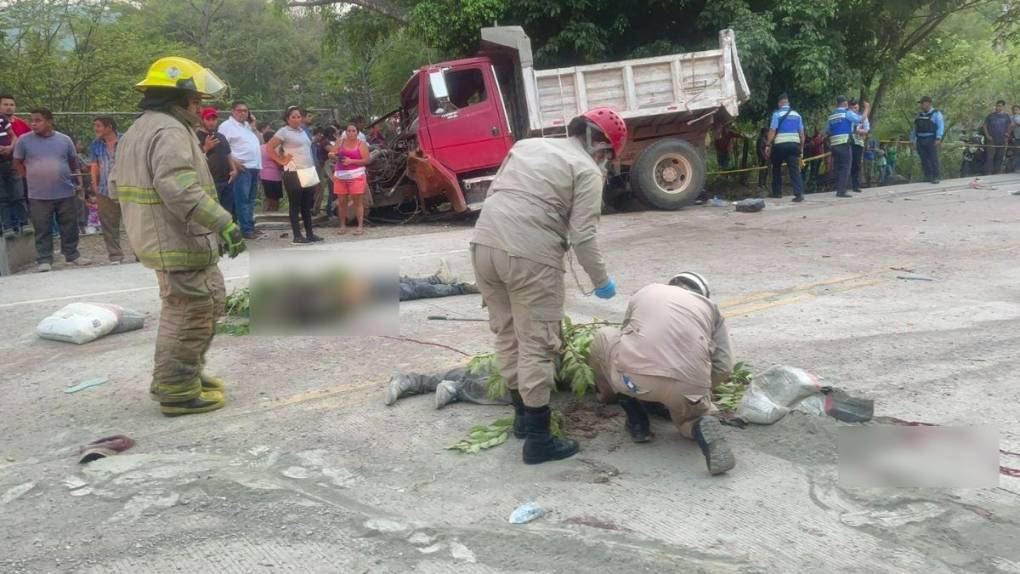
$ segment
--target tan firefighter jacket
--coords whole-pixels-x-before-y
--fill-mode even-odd
[[[140,261],[147,267],[158,270],[175,271],[202,268],[215,264],[219,258],[219,234],[233,219],[216,201],[214,183],[195,133],[184,121],[190,119],[184,110],[176,109],[176,115],[150,110],[144,112],[133,124],[119,141],[116,162],[110,176],[110,197],[120,203],[130,243]]]

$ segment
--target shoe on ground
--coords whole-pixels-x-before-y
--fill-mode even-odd
[[[438,410],[449,404],[458,400],[458,394],[457,383],[454,381],[444,380],[437,385],[434,397],[435,397],[435,408]]]
[[[843,198],[848,198],[852,197],[850,194],[845,192],[841,193],[837,192],[836,195],[836,197]]]
[[[303,236],[295,236],[291,241],[291,245],[296,245],[307,244],[311,242]]]
[[[3,232],[3,237],[6,239],[13,239],[17,236],[16,232],[12,229],[8,229]]]
[[[862,193],[863,190],[858,188],[856,189],[851,190],[856,193]]]
[[[254,240],[259,238],[260,237],[257,233],[253,232],[249,233],[245,233],[242,235],[244,239],[249,240]]]
[[[123,260],[118,259],[116,260],[112,260],[110,261],[110,265],[121,265],[123,262]]]
[[[773,198],[781,198],[782,196],[782,194],[770,194],[770,197]]]
[[[711,475],[717,475],[725,473],[735,467],[735,458],[725,438],[722,425],[716,417],[710,416],[703,416],[694,424],[693,435],[705,458],[707,467]]]
[[[37,267],[37,272],[43,273],[46,272],[50,272],[52,269],[52,265],[49,263],[39,263]]]
[[[440,265],[434,275],[441,280],[445,284],[453,285],[458,282],[457,276],[452,273],[446,260],[447,259],[440,259]]]
[[[523,462],[530,465],[565,459],[574,455],[579,451],[579,444],[574,440],[554,438],[551,432],[551,411],[548,406],[534,408],[526,406],[524,417],[526,436],[523,448]]]
[[[792,202],[800,202],[804,201],[804,199],[803,195],[796,195],[792,200]]]
[[[67,262],[71,265],[78,266],[87,266],[92,264],[92,261],[90,259],[80,256],[73,260]]]
[[[940,179],[938,179],[936,178],[931,181],[932,184],[938,184],[940,183]]]
[[[185,402],[160,402],[160,409],[163,415],[170,417],[180,416],[192,414],[199,414],[217,410],[225,406],[225,399],[223,394],[218,392],[203,390],[199,396]]]
[[[319,236],[313,234],[309,236],[308,235],[307,240],[310,242],[319,242],[323,241],[323,238]]]
[[[461,286],[464,294],[479,294],[480,290],[475,283],[462,283]]]

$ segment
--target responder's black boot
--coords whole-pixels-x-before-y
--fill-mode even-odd
[[[625,427],[631,438],[634,443],[641,443],[648,442],[651,437],[649,418],[644,407],[638,400],[623,394],[617,394],[617,400],[625,412],[627,418]]]
[[[722,474],[735,467],[735,458],[723,434],[722,425],[716,417],[708,416],[703,416],[695,424],[693,428],[693,435],[705,457],[708,470],[713,475]]]
[[[527,434],[523,449],[523,460],[525,464],[536,464],[568,458],[579,451],[579,446],[577,442],[569,439],[558,439],[552,436],[550,428],[550,422],[551,412],[548,406],[537,408],[525,407],[525,421]]]
[[[512,389],[509,392],[511,401],[515,411],[513,426],[513,434],[515,438],[522,439],[526,438],[527,434],[525,426],[525,406],[522,397],[518,390]]]

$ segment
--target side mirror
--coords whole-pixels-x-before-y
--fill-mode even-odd
[[[438,101],[449,97],[449,94],[444,75],[442,71],[429,72],[429,81],[434,96]]]

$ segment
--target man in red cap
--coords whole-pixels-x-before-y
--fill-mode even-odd
[[[239,163],[231,156],[231,149],[227,139],[217,132],[219,122],[217,109],[213,107],[205,107],[201,113],[202,128],[196,131],[200,145],[206,154],[209,169],[214,179],[218,199],[220,203],[232,216],[236,223],[237,219],[234,207],[234,199],[231,185],[239,170]]]
[[[524,463],[534,464],[567,458],[579,451],[578,442],[551,436],[549,400],[554,386],[555,358],[560,346],[560,328],[564,313],[564,257],[570,247],[593,283],[595,296],[609,300],[617,290],[607,271],[596,236],[607,163],[619,157],[627,141],[628,128],[622,118],[610,108],[595,108],[570,121],[566,138],[528,138],[515,143],[491,185],[470,246],[477,285],[489,312],[491,329],[496,335],[496,351],[502,377],[506,380],[515,409],[514,436],[526,439],[523,449]]]

